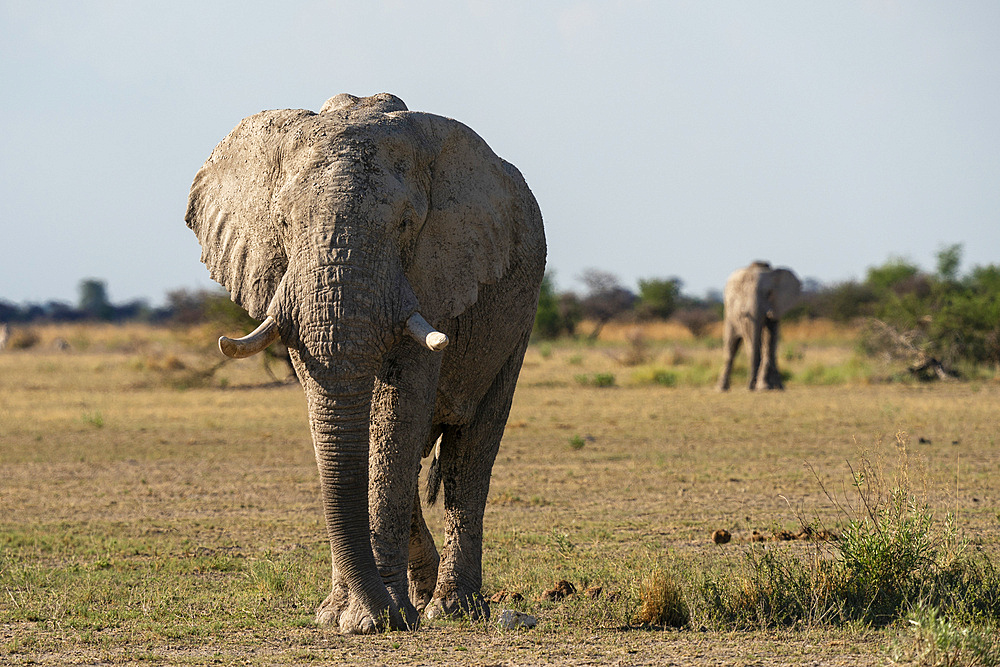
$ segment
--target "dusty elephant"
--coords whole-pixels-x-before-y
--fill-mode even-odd
[[[518,169],[496,156],[480,137],[456,120],[412,111],[389,93],[363,98],[342,94],[328,100],[318,114],[307,110],[269,110],[244,119],[217,147],[194,178],[185,219],[202,244],[202,259],[214,277],[262,326],[242,339],[220,338],[220,346],[229,356],[249,356],[279,338],[287,345],[306,396],[333,565],[331,592],[317,610],[317,622],[335,624],[346,633],[415,628],[420,614],[488,616],[488,606],[480,595],[483,521],[490,476],[534,319],[546,250],[540,210]],[[444,492],[445,539],[440,556],[422,517],[417,485],[421,461],[441,438],[432,469]]]
[[[742,341],[746,341],[749,364],[748,389],[783,389],[783,384],[776,360],[776,351],[780,318],[797,303],[802,284],[791,270],[784,268],[773,269],[768,262],[757,261],[731,274],[726,283],[724,293],[724,319],[723,346],[726,360],[717,385],[720,391],[728,390],[733,361]]]

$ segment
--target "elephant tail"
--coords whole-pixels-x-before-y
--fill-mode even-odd
[[[426,501],[428,506],[435,505],[441,484],[440,441],[434,449],[432,460],[428,471],[426,491]]]

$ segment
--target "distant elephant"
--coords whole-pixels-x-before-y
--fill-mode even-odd
[[[430,618],[448,615],[488,617],[489,609],[481,594],[483,518],[491,474],[533,322],[545,263],[546,246],[539,207],[518,169],[496,156],[479,136],[457,120],[408,110],[403,101],[387,93],[364,98],[341,93],[326,102],[319,113],[306,110],[268,110],[244,119],[216,148],[193,180],[185,221],[198,237],[209,272],[261,326],[243,339],[220,338],[223,353],[240,358],[259,352],[279,338],[287,346],[306,396],[333,565],[331,592],[317,609],[317,622],[336,624],[343,633],[364,633],[416,627],[421,609]],[[440,557],[423,519],[417,487],[421,458],[431,453],[440,438],[432,475],[443,486],[445,539]]]
[[[719,391],[728,390],[733,361],[742,341],[746,340],[749,363],[748,389],[783,389],[783,382],[777,367],[776,354],[780,318],[797,303],[802,285],[792,270],[784,268],[773,269],[768,262],[756,261],[747,267],[737,270],[728,278],[724,292],[724,321],[723,344],[726,360],[718,384]]]

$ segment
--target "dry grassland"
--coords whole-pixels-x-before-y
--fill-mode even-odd
[[[737,664],[840,665],[879,664],[879,650],[893,632],[822,628],[736,633],[704,627],[700,609],[692,608],[693,628],[679,632],[624,629],[639,580],[657,568],[679,576],[740,562],[752,531],[796,530],[807,521],[839,530],[853,496],[849,465],[866,452],[891,474],[905,474],[937,513],[954,512],[973,547],[996,555],[1000,525],[1000,384],[991,381],[920,386],[855,382],[807,386],[792,379],[786,392],[718,394],[708,385],[648,382],[643,370],[703,366],[714,380],[722,352],[704,342],[650,335],[646,361],[634,366],[621,365],[630,345],[609,339],[593,347],[567,343],[532,346],[526,358],[508,428],[495,468],[486,519],[485,592],[509,591],[525,598],[511,607],[537,615],[540,625],[531,631],[503,632],[482,624],[428,623],[418,632],[346,638],[311,623],[329,574],[305,405],[297,385],[273,385],[257,359],[227,363],[210,375],[197,372],[214,366],[210,332],[109,327],[42,332],[39,346],[0,354],[0,664],[294,664],[331,662],[352,664]],[[853,357],[852,343],[830,328],[797,333],[789,328],[790,364],[803,368]],[[557,603],[537,599],[559,579],[605,590],[597,601],[578,595]],[[817,552],[817,543],[770,543],[769,548]],[[730,545],[713,545],[710,534],[721,527],[734,534]],[[68,352],[53,351],[48,343],[58,336],[71,343]],[[441,534],[437,508],[426,513],[433,532]],[[614,375],[613,386],[597,386],[594,377]]]

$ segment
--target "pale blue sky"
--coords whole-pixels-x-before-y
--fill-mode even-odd
[[[452,116],[473,127],[502,156],[520,167],[541,205],[549,242],[549,264],[560,288],[581,289],[577,279],[588,266],[616,273],[629,288],[640,278],[678,276],[692,295],[721,287],[730,270],[762,257],[828,283],[863,276],[865,269],[897,254],[932,270],[936,251],[953,242],[965,245],[963,267],[1000,261],[1000,2],[940,1],[719,2],[526,0],[405,2],[401,0],[279,2],[0,0],[0,299],[16,302],[58,300],[76,303],[81,278],[103,278],[115,303],[143,297],[158,305],[170,289],[213,286],[183,219],[190,180],[212,149],[241,118],[268,108],[318,108],[332,94],[394,92],[412,109]]]

